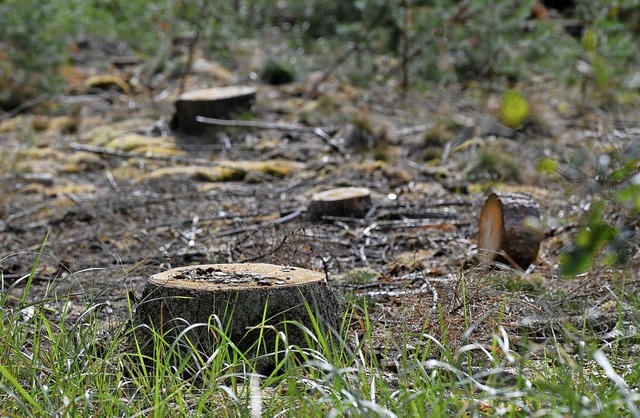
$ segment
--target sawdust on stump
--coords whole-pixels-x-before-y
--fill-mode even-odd
[[[353,217],[360,218],[364,217],[372,206],[372,202],[370,192],[367,188],[351,187],[346,187],[327,190],[313,195],[307,209],[307,217],[311,220],[321,220],[324,216],[347,217]]]
[[[478,244],[479,257],[482,263],[490,263],[495,259],[506,260],[510,264],[514,264],[525,269],[537,259],[540,244],[545,234],[539,229],[540,222],[539,205],[532,197],[526,194],[512,193],[491,193],[485,202],[481,212],[479,221]]]
[[[220,332],[213,330],[208,324],[219,327],[233,344],[250,359],[261,355],[262,360],[256,363],[259,372],[264,372],[274,365],[273,351],[292,345],[303,347],[308,345],[303,331],[294,322],[314,330],[314,321],[318,322],[326,333],[338,329],[342,315],[339,301],[326,281],[324,274],[300,268],[263,264],[210,264],[176,268],[154,275],[147,280],[141,302],[137,305],[135,318],[138,326],[138,337],[148,349],[153,347],[150,328],[164,336],[165,341],[175,342],[177,338],[188,339],[199,350],[208,355],[214,352],[223,337]],[[286,341],[281,340],[281,330],[286,336]],[[206,325],[191,327],[196,324]]]
[[[249,110],[254,103],[256,98],[256,88],[247,86],[231,86],[229,87],[217,87],[208,89],[191,91],[183,94],[179,96],[175,104],[175,112],[171,121],[170,126],[172,130],[181,132],[192,135],[201,135],[205,130],[209,126],[196,120],[197,116],[213,118],[225,118],[236,112]]]

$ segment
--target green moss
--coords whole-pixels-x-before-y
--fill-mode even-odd
[[[554,174],[558,172],[559,168],[559,164],[554,158],[546,157],[539,160],[536,165],[537,170],[545,174]]]
[[[438,146],[443,146],[448,142],[452,141],[455,137],[454,130],[459,126],[453,122],[437,121],[435,125],[426,132],[423,140],[423,144],[427,147]]]
[[[381,277],[381,273],[375,270],[368,268],[356,268],[346,272],[340,276],[339,280],[345,284],[358,285],[368,284],[373,282]]]
[[[510,180],[515,181],[520,179],[521,171],[521,164],[508,154],[499,152],[494,149],[483,149],[480,153],[477,165],[471,170],[469,174],[472,179],[478,179],[482,178],[506,180]]]
[[[502,272],[491,276],[491,281],[495,287],[501,290],[513,292],[541,293],[544,287],[544,278],[540,275],[533,275],[524,277],[510,272]]]
[[[384,147],[377,147],[372,150],[372,158],[378,161],[388,161],[389,159],[389,155],[388,150]]]
[[[433,161],[440,160],[441,157],[443,152],[443,148],[441,147],[431,146],[423,149],[422,153],[422,160],[425,161]]]
[[[266,84],[277,85],[290,83],[296,80],[295,70],[288,64],[273,60],[268,60],[261,73],[261,78]]]

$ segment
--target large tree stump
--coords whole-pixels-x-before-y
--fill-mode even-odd
[[[505,259],[510,264],[516,263],[521,268],[525,269],[537,259],[540,243],[545,236],[540,229],[539,205],[532,197],[526,194],[508,193],[492,193],[487,199],[481,211],[479,222],[478,243],[479,259],[485,263],[490,263],[495,259]]]
[[[212,264],[176,268],[152,276],[147,281],[141,302],[137,305],[135,318],[139,326],[137,336],[146,346],[147,353],[153,348],[150,328],[164,337],[165,341],[175,343],[178,338],[183,338],[177,342],[185,346],[186,337],[200,352],[211,355],[224,337],[211,326],[217,326],[240,351],[250,357],[263,356],[262,361],[256,363],[260,373],[273,366],[273,354],[280,331],[285,331],[287,342],[280,340],[277,346],[279,351],[290,345],[307,346],[305,335],[299,327],[288,321],[295,321],[313,331],[315,319],[325,331],[337,330],[342,316],[337,298],[326,282],[324,274],[299,268],[278,266],[266,264]],[[192,328],[186,328],[196,324],[203,324]]]
[[[371,207],[372,203],[369,189],[364,188],[346,187],[344,188],[337,188],[314,194],[307,208],[307,218],[311,220],[320,220],[324,216],[351,217],[361,218],[365,216]]]
[[[179,96],[175,104],[175,112],[170,124],[171,129],[192,135],[201,135],[209,125],[197,121],[195,117],[200,116],[215,118],[225,118],[234,113],[244,110],[249,110],[255,101],[256,95],[256,88],[245,86],[233,86],[229,87],[219,87],[188,92]]]

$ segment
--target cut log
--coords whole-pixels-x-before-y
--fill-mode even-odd
[[[365,188],[348,187],[344,188],[337,188],[314,194],[307,208],[307,218],[311,220],[320,220],[323,216],[353,217],[360,218],[364,217],[372,206],[370,191]]]
[[[526,194],[510,193],[492,193],[485,202],[480,215],[478,237],[478,248],[480,261],[484,263],[490,263],[495,259],[505,259],[510,264],[515,264],[524,270],[537,259],[540,244],[545,235],[539,228],[540,222],[539,205],[532,197]]]
[[[223,339],[221,332],[243,353],[250,357],[263,356],[261,361],[256,363],[261,373],[273,365],[273,351],[290,345],[307,346],[304,333],[293,321],[314,330],[314,320],[322,326],[324,330],[337,329],[342,316],[338,300],[326,281],[324,274],[299,268],[262,264],[212,264],[176,268],[154,275],[147,280],[141,302],[136,307],[135,317],[138,327],[137,338],[144,342],[148,353],[153,347],[151,329],[164,336],[165,341],[183,343],[189,340],[199,351],[211,355]],[[280,330],[285,332],[287,340],[278,342]],[[220,330],[214,330],[211,326],[217,326]]]
[[[255,102],[256,94],[256,88],[245,86],[233,86],[229,87],[219,87],[188,92],[179,96],[175,104],[175,112],[170,124],[172,130],[192,135],[199,135],[203,133],[207,127],[212,126],[197,121],[195,117],[200,116],[214,118],[225,118],[240,111],[249,110]]]

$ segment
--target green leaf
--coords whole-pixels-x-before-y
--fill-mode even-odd
[[[586,272],[591,266],[594,254],[591,252],[579,247],[574,247],[574,248],[560,255],[560,266],[561,264],[560,272],[564,277],[573,276]]]
[[[633,184],[623,188],[616,193],[615,197],[616,201],[628,207],[636,208],[636,210],[640,209],[640,185]]]
[[[619,234],[618,230],[612,226],[602,221],[602,214],[606,202],[600,201],[593,205],[588,226],[581,229],[576,237],[574,248],[560,255],[560,263],[561,267],[560,271],[563,276],[571,276],[585,272],[589,269],[602,246],[613,242]]]
[[[616,229],[610,225],[602,223],[591,226],[591,238],[590,249],[596,250],[603,245],[612,241],[617,237],[618,233]]]
[[[515,129],[522,125],[529,115],[529,104],[521,92],[513,89],[505,91],[503,95],[500,109],[502,122],[509,127]]]
[[[582,228],[578,233],[575,240],[575,244],[578,248],[585,249],[589,248],[591,247],[592,237],[591,230],[588,228]]]

